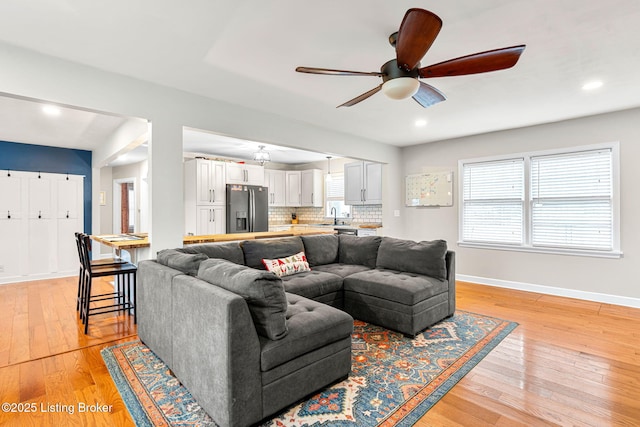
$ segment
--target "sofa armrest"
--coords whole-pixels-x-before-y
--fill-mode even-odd
[[[184,275],[175,277],[172,292],[173,372],[219,426],[244,426],[253,424],[262,419],[262,390],[260,366],[260,343],[246,301],[238,295],[194,277]]]
[[[456,286],[455,263],[455,251],[448,250],[445,257],[445,261],[447,273],[447,278],[449,289],[449,315],[453,315],[455,311],[456,307]]]
[[[171,368],[173,364],[172,320],[170,307],[172,303],[171,292],[173,277],[185,274],[180,271],[160,264],[153,260],[145,260],[138,263],[137,282],[137,300],[136,313],[138,327],[137,331],[140,338],[163,361]]]

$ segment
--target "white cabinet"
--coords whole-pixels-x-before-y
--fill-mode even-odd
[[[184,164],[185,202],[193,203],[197,205],[205,205],[224,204],[225,198],[225,163],[203,159],[188,160]]]
[[[284,170],[271,170],[267,169],[265,172],[265,185],[269,188],[268,206],[286,206],[286,174]]]
[[[371,162],[354,162],[345,164],[344,169],[345,195],[345,204],[350,205],[365,205],[382,204],[382,164]]]
[[[263,166],[255,165],[250,165],[238,163],[227,163],[226,170],[226,182],[229,184],[239,184],[263,186],[265,183],[265,174]]]
[[[185,217],[185,234],[201,235],[206,234],[222,234],[226,233],[225,214],[226,188],[226,163],[202,159],[197,159],[184,162],[184,195]]]
[[[225,211],[224,206],[197,206],[197,218],[196,235],[225,234],[226,228],[224,213]]]
[[[77,274],[78,257],[74,233],[84,231],[84,177],[75,175],[13,171],[0,178],[0,233],[3,237],[0,247],[0,283]]]
[[[301,172],[301,206],[319,207],[323,207],[323,182],[322,171],[319,169],[313,169],[309,170],[305,170]]]
[[[285,171],[286,185],[286,206],[296,207],[297,206],[302,206],[302,198],[301,171]]]

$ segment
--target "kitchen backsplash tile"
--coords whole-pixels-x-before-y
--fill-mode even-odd
[[[320,223],[330,221],[330,218],[324,217],[324,208],[304,207],[269,207],[269,223],[274,224],[286,224],[291,222],[291,214],[295,213],[298,220],[302,223]],[[382,205],[369,205],[357,206],[353,205],[351,210],[352,216],[350,220],[345,220],[345,222],[358,223],[382,223]]]

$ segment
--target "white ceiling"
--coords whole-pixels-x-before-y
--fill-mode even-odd
[[[640,106],[640,85],[636,76],[640,65],[640,40],[636,26],[640,20],[639,0],[586,1],[582,0],[502,0],[439,2],[420,0],[409,2],[366,0],[307,2],[288,0],[261,2],[245,0],[192,0],[186,3],[167,0],[113,0],[106,2],[75,0],[1,0],[0,5],[0,41],[99,68],[299,120],[384,143],[403,146],[559,120]],[[374,72],[395,55],[386,38],[398,27],[408,7],[422,7],[440,15],[445,25],[422,63],[426,65],[475,52],[519,44],[528,45],[518,64],[512,69],[479,75],[430,79],[429,83],[444,92],[448,100],[425,110],[412,100],[392,101],[380,93],[353,107],[336,109],[338,105],[378,85],[380,78],[308,75],[294,72],[296,65]],[[603,80],[603,87],[587,93],[580,87],[592,79]],[[427,127],[414,127],[416,119],[427,119]]]

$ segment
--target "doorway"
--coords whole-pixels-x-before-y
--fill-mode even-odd
[[[114,233],[134,233],[138,231],[137,211],[135,178],[113,179],[113,229]]]

